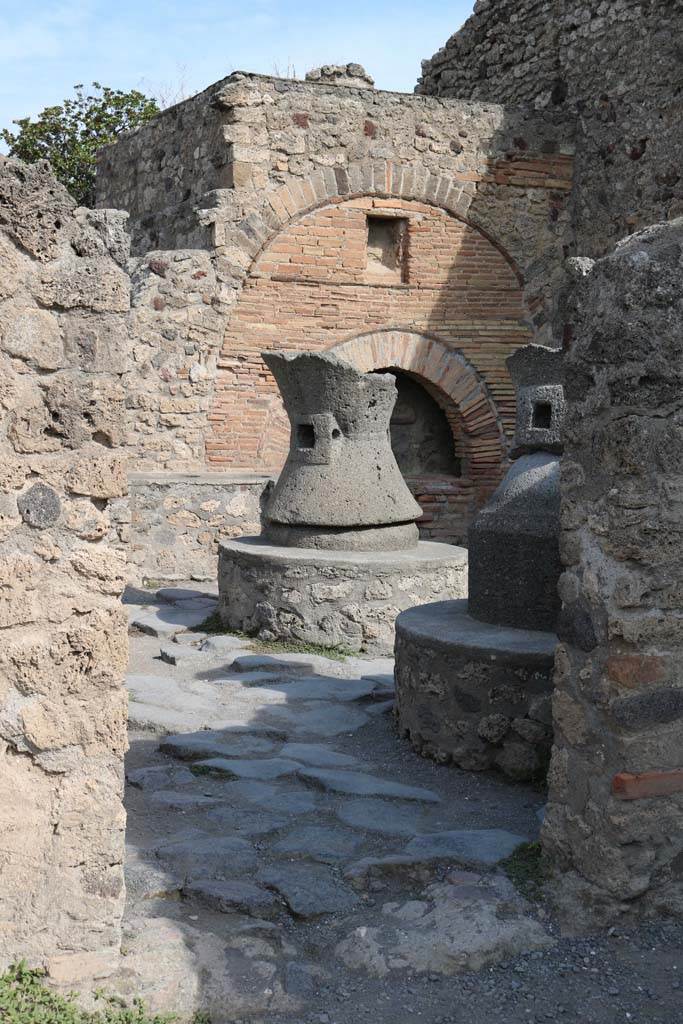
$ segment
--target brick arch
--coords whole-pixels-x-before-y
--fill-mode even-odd
[[[382,368],[393,368],[404,371],[420,382],[444,410],[454,435],[455,452],[463,459],[463,478],[459,485],[461,490],[471,486],[476,504],[480,506],[499,481],[506,460],[508,445],[496,406],[485,382],[475,368],[461,353],[435,336],[398,329],[391,329],[363,334],[334,345],[331,349],[363,373]]]
[[[321,168],[306,178],[293,179],[276,190],[265,194],[259,206],[233,228],[227,228],[227,238],[215,238],[216,245],[228,242],[241,248],[251,259],[252,265],[278,234],[298,219],[331,202],[341,202],[367,196],[418,202],[438,207],[481,233],[502,255],[513,271],[520,285],[524,287],[524,273],[516,259],[498,237],[502,224],[496,223],[497,230],[493,230],[482,207],[479,214],[473,213],[472,179],[465,176],[435,174],[419,162],[403,163],[363,160],[350,163],[347,167]],[[242,272],[247,277],[251,271],[250,267]]]

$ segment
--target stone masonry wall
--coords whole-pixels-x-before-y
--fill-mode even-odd
[[[683,210],[683,139],[679,128],[683,114],[683,66],[679,44],[683,31],[683,0],[478,0],[472,17],[423,68],[417,89],[420,94],[530,105],[550,122],[576,125],[576,181],[572,199],[576,252],[596,257],[609,251],[615,242],[646,224],[678,216]]]
[[[175,474],[229,466],[257,470],[277,468],[282,449],[263,451],[263,423],[268,420],[268,377],[256,349],[295,345],[302,348],[328,346],[367,330],[406,328],[416,321],[453,345],[478,346],[482,276],[500,273],[495,289],[519,291],[515,312],[506,300],[497,326],[489,308],[480,363],[497,381],[503,419],[509,419],[510,391],[500,355],[494,368],[494,349],[526,342],[529,333],[552,340],[554,282],[561,273],[571,180],[572,135],[532,113],[519,114],[491,104],[463,103],[318,82],[300,82],[236,73],[102,151],[98,175],[98,202],[127,209],[136,255],[133,265],[133,362],[126,380],[131,464],[136,471]],[[418,289],[369,286],[365,279],[365,208],[389,215],[409,215],[414,223],[412,263],[423,298],[418,314],[408,308]],[[479,495],[464,483],[456,496],[449,482],[415,481],[436,535],[463,538],[463,519],[477,507]],[[355,230],[333,254],[330,236],[349,215],[355,217]],[[434,281],[417,256],[433,241],[441,267]],[[451,283],[461,305],[456,332],[446,297]],[[229,404],[225,381],[236,380],[245,405]],[[225,439],[237,426],[238,443],[227,449]],[[276,252],[281,271],[267,266]],[[422,237],[431,224],[439,237]],[[260,333],[253,317],[264,318]],[[327,230],[327,252],[320,249]]]
[[[213,472],[186,474],[155,474],[133,473],[130,480],[129,578],[138,584],[159,580],[216,580],[219,543],[220,539],[261,533],[261,509],[270,488],[270,478],[246,473]]]
[[[557,870],[556,893],[575,919],[580,907],[589,919],[610,921],[648,913],[683,914],[683,218],[636,233],[598,263],[576,259],[575,339],[566,361],[567,416],[562,474],[561,551],[565,569],[559,585],[563,604],[556,657],[554,708],[555,744],[549,777],[550,794],[542,838],[545,850]]]
[[[0,157],[0,893],[0,965],[23,958],[47,965],[53,977],[63,981],[110,972],[118,956],[123,898],[123,755],[126,744],[126,698],[122,681],[127,659],[127,623],[120,601],[126,566],[109,505],[124,502],[127,486],[123,454],[125,403],[121,381],[127,357],[126,315],[129,309],[129,280],[120,265],[127,259],[123,214],[78,210],[44,162],[30,166]]]

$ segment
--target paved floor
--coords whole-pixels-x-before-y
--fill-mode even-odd
[[[374,1015],[382,1021],[479,1022],[561,1019],[595,1021],[679,1022],[677,978],[680,932],[643,933],[627,941],[613,934],[600,940],[559,940],[542,907],[525,901],[497,865],[521,843],[537,836],[543,796],[539,790],[422,761],[395,733],[392,715],[393,666],[388,659],[331,660],[317,655],[264,653],[238,637],[209,636],[197,630],[215,607],[211,591],[174,588],[157,593],[131,592],[130,749],[127,764],[128,849],[125,963],[118,990],[142,995],[152,1007],[188,1016],[201,1009],[213,1020],[345,1024]],[[633,951],[664,936],[673,958],[634,968]],[[640,975],[657,977],[632,998],[631,987]],[[641,1017],[633,1000],[646,1003],[647,1017]],[[601,984],[594,999],[591,986],[599,978]]]

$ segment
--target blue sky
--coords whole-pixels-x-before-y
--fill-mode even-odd
[[[242,3],[201,0],[33,0],[0,0],[0,128],[9,126],[13,118],[36,114],[45,106],[60,102],[76,84],[97,81],[118,88],[139,88],[170,102],[198,91],[236,69],[285,74],[293,66],[298,77],[319,64],[360,61],[375,78],[378,88],[412,91],[423,58],[432,55],[472,12],[473,0],[412,0],[353,0],[326,4],[309,0],[246,0]]]

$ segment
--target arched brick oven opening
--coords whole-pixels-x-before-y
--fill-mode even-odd
[[[451,540],[462,530],[461,518],[449,503],[449,497],[459,494],[464,458],[463,438],[457,411],[450,402],[444,402],[433,387],[413,374],[394,367],[386,367],[378,371],[394,374],[397,387],[397,400],[391,420],[390,431],[392,450],[406,483],[423,508],[423,515],[420,521],[420,531],[423,538],[440,538]]]
[[[358,336],[332,348],[363,373],[382,369],[399,373],[423,389],[441,410],[450,430],[449,445],[439,472],[431,472],[428,462],[420,473],[404,473],[406,481],[423,509],[420,525],[422,537],[458,542],[465,541],[469,522],[498,484],[506,461],[507,444],[498,413],[485,383],[477,372],[461,354],[436,337],[400,330],[389,330]],[[445,470],[450,460],[450,471]]]
[[[411,478],[422,476],[461,477],[462,454],[459,450],[460,435],[456,428],[455,417],[448,417],[448,410],[443,408],[437,396],[430,393],[430,387],[411,374],[394,367],[384,367],[376,372],[393,374],[396,382],[397,397],[390,424],[390,436],[393,453],[404,477]]]

